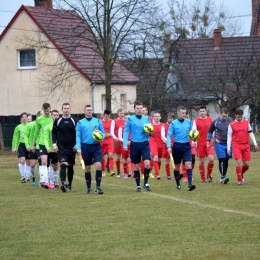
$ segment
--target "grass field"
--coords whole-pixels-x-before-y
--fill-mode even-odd
[[[252,153],[252,161],[250,170],[245,174],[245,186],[238,186],[237,184],[233,159],[230,163],[229,173],[230,181],[227,185],[220,184],[217,161],[213,173],[213,183],[200,183],[197,161],[194,172],[194,183],[197,187],[195,191],[188,192],[186,183],[182,185],[182,191],[176,191],[174,180],[167,180],[164,171],[160,174],[164,177],[159,181],[152,178],[149,182],[153,190],[149,193],[143,190],[140,194],[135,192],[135,181],[131,178],[103,177],[102,184],[104,195],[86,195],[86,188],[83,173],[77,160],[73,186],[74,192],[68,193],[35,187],[28,183],[21,185],[17,165],[17,157],[10,155],[0,156],[1,180],[0,185],[1,203],[0,221],[1,225],[0,234],[0,259],[129,259],[260,259],[260,174],[259,153]]]

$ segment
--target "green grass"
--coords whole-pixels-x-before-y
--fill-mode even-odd
[[[258,161],[259,153],[252,153],[252,161],[250,170],[245,175],[245,186],[238,186],[237,184],[233,159],[230,163],[229,171],[230,183],[222,186],[219,182],[219,175],[216,162],[213,173],[213,183],[200,184],[197,161],[194,173],[194,182],[197,186],[195,191],[188,192],[186,183],[182,185],[182,191],[176,191],[174,180],[168,181],[165,176],[165,171],[161,174],[163,178],[159,181],[152,178],[149,182],[153,190],[151,193],[146,192],[136,193],[134,180],[107,176],[103,178],[102,183],[103,195],[86,195],[86,188],[83,173],[78,162],[76,167],[72,193],[67,193],[35,187],[30,184],[21,184],[17,168],[17,157],[8,155],[0,157],[1,174],[0,191],[0,203],[1,207],[0,216],[0,259],[129,259],[260,259],[260,208],[259,203],[260,191],[259,187],[260,179]]]

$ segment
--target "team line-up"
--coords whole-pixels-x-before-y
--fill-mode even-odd
[[[160,122],[161,116],[159,112],[154,112],[153,117],[149,116],[147,108],[140,102],[135,102],[133,115],[125,114],[123,109],[118,109],[117,113],[118,117],[112,121],[109,110],[104,110],[99,119],[93,116],[93,111],[90,105],[84,107],[85,118],[78,120],[70,115],[71,108],[69,103],[63,103],[62,108],[62,116],[59,116],[59,111],[51,108],[50,103],[44,103],[41,111],[37,112],[36,120],[32,121],[31,115],[24,112],[20,117],[21,123],[15,128],[12,143],[12,152],[17,154],[19,161],[18,167],[22,183],[30,182],[36,187],[36,165],[38,159],[39,167],[39,186],[48,189],[59,189],[63,192],[72,191],[72,185],[76,153],[81,159],[81,164],[85,171],[85,177],[88,195],[92,193],[91,186],[92,179],[91,172],[91,165],[95,165],[96,171],[95,178],[96,184],[95,193],[103,194],[101,187],[102,176],[110,175],[120,177],[120,165],[122,160],[124,178],[133,177],[136,183],[136,192],[141,192],[141,179],[143,179],[143,188],[147,191],[152,191],[148,181],[150,177],[160,180],[161,159],[165,158],[165,168],[167,179],[171,180],[170,161],[174,168],[173,173],[176,183],[176,189],[181,190],[181,179],[188,184],[188,191],[193,191],[196,187],[193,183],[192,171],[195,165],[195,154],[199,159],[199,170],[202,183],[213,181],[212,172],[214,165],[214,147],[217,156],[220,175],[220,184],[227,184],[229,180],[227,173],[229,159],[233,156],[236,161],[236,174],[239,187],[244,184],[244,174],[249,168],[250,158],[250,138],[257,152],[259,150],[249,122],[243,116],[243,110],[236,108],[234,121],[229,115],[227,108],[222,108],[219,117],[213,120],[208,114],[206,106],[200,106],[199,111],[199,116],[191,122],[187,109],[182,106],[178,107],[176,119],[172,112],[167,113],[167,123]],[[207,170],[205,168],[205,158],[208,158]],[[114,171],[114,157],[117,171]],[[151,173],[154,168],[155,178]]]

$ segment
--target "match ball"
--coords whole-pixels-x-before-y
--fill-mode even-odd
[[[149,135],[151,135],[153,133],[154,129],[152,124],[148,123],[146,124],[145,124],[143,128],[145,133]]]
[[[103,133],[102,132],[98,130],[94,130],[92,134],[92,137],[94,141],[99,142],[103,139]]]
[[[189,132],[189,136],[191,140],[196,141],[199,137],[199,131],[197,130],[192,130]]]

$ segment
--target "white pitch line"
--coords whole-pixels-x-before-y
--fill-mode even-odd
[[[147,191],[141,193],[145,194],[163,198],[170,199],[175,201],[193,205],[196,205],[200,207],[213,209],[215,210],[219,210],[224,212],[242,215],[249,217],[251,217],[260,218],[260,215],[259,215],[252,213],[234,210],[220,207],[212,205],[202,203],[198,201],[194,201],[185,199],[177,198],[178,197],[169,196],[153,192],[145,192]],[[102,184],[105,185],[117,187],[119,186],[123,188],[128,189],[134,190],[134,185],[133,188],[131,187],[115,184],[105,183]],[[85,180],[84,178],[77,176],[73,175],[75,176],[73,177],[81,180]]]

